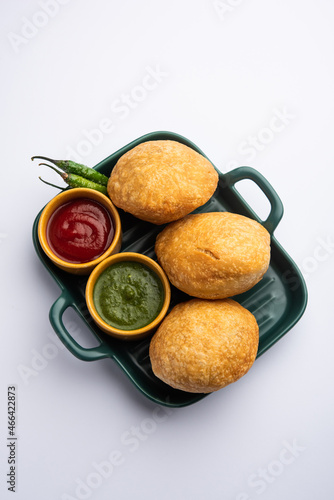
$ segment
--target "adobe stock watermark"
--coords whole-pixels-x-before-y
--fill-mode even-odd
[[[316,244],[311,255],[304,257],[301,263],[301,269],[306,280],[311,274],[317,271],[319,267],[322,263],[327,261],[329,258],[333,256],[334,250],[334,239],[332,235],[327,235],[325,238],[321,237],[316,238]]]
[[[293,464],[296,460],[306,449],[306,447],[299,444],[295,438],[291,442],[285,441],[282,443],[283,447],[276,458],[268,463],[265,467],[260,467],[248,477],[247,482],[248,490],[240,493],[236,495],[235,500],[251,500],[254,496],[254,492],[257,496],[264,493],[270,485],[274,483],[284,472],[286,468]]]
[[[94,147],[101,145],[105,137],[115,131],[117,121],[121,121],[125,119],[148,98],[150,94],[156,90],[169,75],[165,70],[161,69],[160,64],[153,66],[146,66],[144,74],[140,81],[127,92],[124,92],[117,98],[113,100],[110,106],[111,116],[103,117],[95,127],[88,130],[84,128],[81,132],[83,138],[79,141],[75,147],[67,147],[66,152],[66,158],[81,163],[92,151]]]
[[[41,29],[45,28],[51,19],[57,16],[62,6],[66,5],[72,0],[40,0],[38,3],[39,7],[30,18],[26,17],[21,17],[21,25],[18,33],[12,31],[7,34],[7,37],[15,53],[19,53],[21,48],[27,45],[31,40],[37,36]]]
[[[220,20],[225,20],[228,15],[236,10],[244,1],[245,0],[214,0],[212,4]]]
[[[20,377],[24,384],[25,385],[29,385],[29,383],[37,377],[49,366],[50,362],[56,358],[61,350],[66,348],[58,338],[54,332],[50,331],[47,334],[51,341],[44,344],[41,348],[37,349],[33,348],[30,352],[31,353],[30,360],[26,363],[17,365],[17,370]],[[75,334],[78,339],[82,333],[82,331],[75,322],[71,321],[66,326],[71,335]]]
[[[330,259],[334,254],[334,239],[333,235],[328,235],[325,237],[319,236],[315,238],[316,243],[311,254],[302,259],[298,266],[305,280],[309,279],[309,277],[317,271],[322,264]],[[288,270],[283,273],[283,282],[288,285],[291,290],[294,291],[301,285],[298,275],[297,277],[292,270]]]
[[[245,139],[240,142],[237,148],[237,153],[243,157],[244,157],[245,162],[250,162],[254,160],[258,154],[264,151],[274,140],[277,135],[282,133],[291,123],[296,117],[296,115],[287,110],[286,105],[279,108],[274,108],[272,114],[267,123],[266,126],[262,127],[257,133],[250,135]],[[241,161],[232,160],[227,163],[226,168],[227,171],[240,165]]]
[[[89,473],[83,477],[79,477],[75,479],[75,484],[71,493],[63,493],[60,500],[85,500],[91,498],[92,494],[107,480],[112,476],[116,469],[126,463],[127,457],[138,450],[157,430],[161,423],[165,422],[173,413],[172,409],[162,406],[156,405],[153,410],[150,417],[144,418],[139,425],[133,425],[122,433],[120,437],[120,446],[116,449],[111,450],[109,454],[100,461],[91,463],[91,468]]]
[[[276,278],[272,278],[263,284],[262,289],[268,287],[269,293],[265,300],[261,295],[257,298],[252,296],[243,302],[243,306],[250,309],[252,313],[256,315],[257,320],[259,324],[263,325],[266,321],[270,321],[274,315],[272,314],[280,304],[284,304],[286,300],[286,293],[283,288],[279,293],[270,294],[270,284],[274,282]],[[333,235],[327,235],[326,237],[318,236],[315,240],[316,243],[311,254],[303,258],[298,266],[305,280],[306,280],[319,269],[320,266],[334,256],[334,239]],[[302,284],[298,275],[294,272],[293,268],[284,271],[281,276],[283,284],[289,288],[292,292],[296,291]]]

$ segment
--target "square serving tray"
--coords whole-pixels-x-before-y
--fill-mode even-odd
[[[224,174],[220,173],[218,186],[212,198],[195,212],[229,211],[250,217],[261,223],[271,233],[271,260],[269,268],[261,281],[246,293],[232,297],[254,314],[259,325],[260,336],[258,358],[291,329],[301,317],[307,304],[307,289],[301,273],[291,258],[274,237],[273,233],[283,215],[283,205],[276,192],[265,178],[255,169],[248,167],[240,167]],[[149,399],[159,404],[171,407],[180,407],[192,404],[207,396],[207,394],[193,394],[174,389],[158,379],[152,372],[149,356],[150,337],[142,340],[132,341],[123,341],[112,338],[101,331],[91,319],[85,303],[85,288],[88,277],[77,276],[66,273],[55,266],[44,253],[39,243],[37,229],[40,213],[36,217],[33,227],[33,242],[37,255],[61,289],[61,294],[50,309],[50,321],[57,335],[73,355],[84,361],[92,361],[111,357],[120,367],[135,386]],[[121,251],[129,251],[142,253],[156,260],[154,249],[156,236],[164,227],[142,221],[119,209],[122,224],[123,238]],[[95,168],[108,176],[118,160],[123,154],[142,142],[153,140],[173,140],[184,144],[205,156],[203,152],[193,143],[180,135],[170,132],[154,132],[142,136],[100,162]],[[268,198],[271,208],[268,218],[264,221],[260,219],[235,188],[235,184],[242,179],[249,179],[256,183]],[[65,327],[62,316],[68,307],[72,307],[87,325],[100,344],[96,348],[85,348],[78,344]],[[181,301],[190,300],[189,296],[172,286],[172,298],[170,308]]]

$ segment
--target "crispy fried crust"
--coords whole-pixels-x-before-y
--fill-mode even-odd
[[[209,301],[211,300],[193,299],[192,300],[176,305],[164,320],[151,340],[149,352],[153,371],[156,376],[174,388],[193,393],[207,393],[218,390],[238,380],[250,369],[257,355],[259,340],[259,330],[255,317],[238,303],[231,299]]]
[[[179,219],[205,203],[213,195],[218,183],[218,174],[210,162],[201,155],[190,148],[175,141],[161,140],[142,143],[126,153],[119,159],[110,176],[107,188],[109,196],[115,205],[143,220],[158,224],[162,224]]]
[[[164,269],[173,285],[190,295],[196,297],[210,299],[220,299],[229,297],[245,292],[255,285],[262,277],[268,268],[270,259],[270,236],[266,229],[256,221],[240,215],[226,212],[213,212],[200,214],[191,214],[180,220],[169,224],[158,236],[156,241],[155,250],[159,262]]]

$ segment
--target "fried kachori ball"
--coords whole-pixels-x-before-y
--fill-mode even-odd
[[[207,393],[216,391],[236,381],[246,374],[251,367],[257,355],[259,340],[259,329],[255,317],[246,309],[232,299],[214,300],[193,299],[176,305],[163,321],[151,340],[149,352],[153,373],[160,379],[174,388],[193,393]]]
[[[259,223],[247,217],[237,214],[226,212],[210,212],[212,213],[190,214],[182,219],[167,225],[157,237],[155,247],[155,251],[159,262],[165,271],[172,284],[184,292],[195,297],[210,299],[220,299],[230,297],[244,292],[250,289],[261,279],[268,268],[270,260],[270,236],[267,230]]]
[[[118,207],[140,219],[156,224],[167,223],[181,218],[207,202],[214,193],[218,183],[218,173],[210,162],[206,158],[189,147],[175,141],[167,140],[159,140],[155,141],[148,141],[140,144],[121,156],[111,173],[107,187],[108,193],[113,203]]]

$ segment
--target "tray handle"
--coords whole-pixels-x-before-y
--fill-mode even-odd
[[[271,208],[270,212],[266,220],[262,220],[258,218],[271,235],[274,232],[283,215],[284,210],[282,202],[275,190],[263,175],[256,170],[250,167],[238,167],[224,175],[224,183],[230,186],[241,180],[248,179],[256,183],[266,196],[270,202]]]
[[[107,348],[101,342],[98,346],[91,348],[84,348],[73,338],[66,328],[63,322],[63,315],[67,308],[72,306],[76,310],[75,304],[69,293],[65,289],[51,307],[49,315],[51,325],[62,342],[73,355],[82,360],[87,361],[93,361],[105,358],[110,357],[110,353]]]

